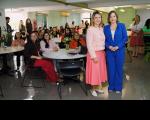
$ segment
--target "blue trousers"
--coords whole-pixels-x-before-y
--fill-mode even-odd
[[[125,49],[123,49],[113,52],[109,50],[106,51],[107,68],[108,72],[108,81],[109,85],[108,90],[118,91],[122,91],[123,85],[123,67],[125,59]]]

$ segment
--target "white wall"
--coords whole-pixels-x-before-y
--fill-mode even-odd
[[[1,12],[0,21],[0,25],[2,29],[2,34],[4,33],[3,29],[4,31],[3,27],[7,28],[6,27],[5,14],[5,13],[4,9],[1,9],[0,7],[0,14]]]
[[[13,30],[14,28],[15,32],[18,31],[19,31],[19,26],[20,20],[24,20],[23,21],[25,25],[25,22],[28,16],[28,13],[25,11],[12,11],[11,9],[7,10],[9,9],[5,10],[5,16],[11,17],[10,18],[10,23],[9,23],[11,26]]]
[[[140,15],[142,24],[144,25],[146,20],[149,18],[150,18],[150,10],[146,9],[142,9],[144,10],[137,10],[137,13],[136,14]]]
[[[89,24],[90,23],[90,19],[85,19],[88,18],[90,18],[90,14],[92,13],[88,12],[83,12],[85,13],[81,13],[81,20],[85,20],[84,21],[88,20]]]

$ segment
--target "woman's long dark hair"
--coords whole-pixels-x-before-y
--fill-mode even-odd
[[[117,21],[118,22],[119,22],[118,18],[119,20],[118,15],[116,12],[117,11],[110,11],[108,14],[108,19],[107,20],[109,24],[111,24],[110,19],[112,13],[114,13],[116,15]]]
[[[21,33],[20,32],[16,32],[15,34],[14,40],[15,39],[16,40],[17,39],[17,35],[16,34],[19,33],[20,33],[20,39],[22,39]]]
[[[65,31],[65,37],[70,37],[71,38],[72,37],[72,33],[70,28],[66,28]],[[69,33],[66,33],[67,30],[69,30]]]
[[[148,30],[150,27],[150,19],[147,19],[145,23],[145,25],[147,28]]]
[[[29,19],[30,18],[26,19],[26,27],[28,33],[31,34],[32,32],[32,23],[30,19]],[[30,22],[29,24],[27,21],[29,20]]]
[[[45,32],[43,36],[43,40],[45,43],[45,48],[49,48],[49,44],[45,38],[44,39],[45,34],[48,34],[49,36],[49,40],[50,38],[50,34],[47,32]]]

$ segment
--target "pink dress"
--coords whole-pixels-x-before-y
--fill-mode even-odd
[[[87,37],[86,35],[87,39],[86,37],[88,51],[87,55],[86,72],[86,83],[92,85],[102,85],[100,84],[107,81],[107,72],[106,65],[105,50],[104,52],[105,46],[105,36],[103,32],[103,28],[90,27],[87,32]],[[98,59],[98,63],[94,63],[92,59],[92,58],[96,58],[95,57]]]

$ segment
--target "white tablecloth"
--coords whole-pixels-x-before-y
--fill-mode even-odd
[[[74,59],[83,58],[87,56],[85,55],[78,54],[72,55],[67,53],[71,50],[61,49],[59,51],[55,52],[51,51],[47,52],[44,52],[43,55],[45,58],[56,59],[60,60],[63,59]]]
[[[7,54],[17,52],[24,50],[24,47],[10,47],[4,48],[0,47],[0,54]]]

